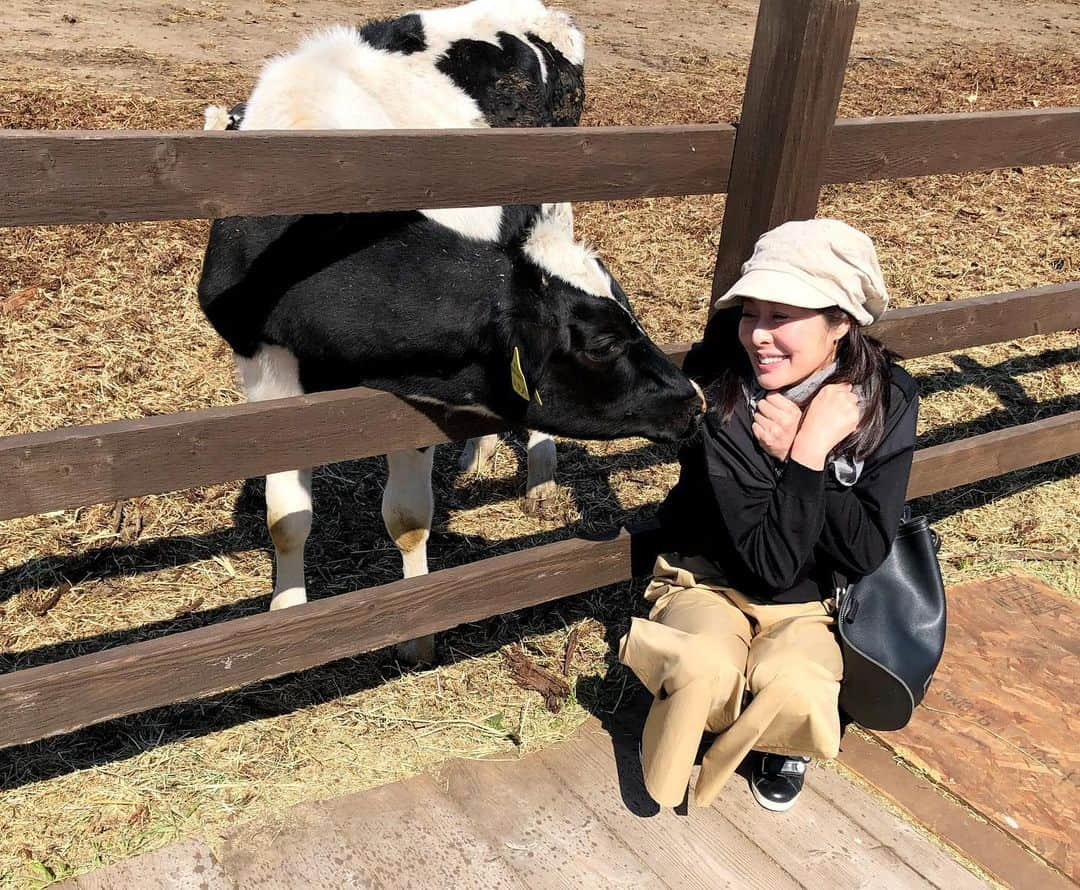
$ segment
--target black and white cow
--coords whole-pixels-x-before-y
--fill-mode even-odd
[[[466,102],[464,114],[442,111],[443,126],[472,127],[484,126],[501,127],[578,126],[584,105],[583,61],[585,41],[564,12],[547,9],[537,1],[481,2],[452,9],[411,13],[395,19],[372,22],[359,28],[359,37],[373,48],[414,57],[407,60],[412,77],[403,91],[420,90],[412,101],[429,101],[431,96],[425,89],[426,65],[472,97],[481,116]],[[536,513],[555,495],[556,452],[554,438],[540,431],[529,431],[525,512]],[[477,474],[487,465],[497,446],[497,434],[469,440],[461,454],[460,469]],[[214,105],[206,109],[206,129],[240,130],[247,102],[228,109]],[[331,31],[323,36],[329,44],[337,43],[343,35]],[[375,84],[381,103],[385,84]],[[365,60],[366,73],[371,73],[371,59]],[[399,59],[385,66],[397,70]],[[286,77],[296,74],[291,65]],[[294,117],[294,125],[305,121]],[[266,123],[283,123],[279,118]]]
[[[699,391],[644,334],[623,292],[594,253],[574,238],[569,204],[426,210],[412,212],[224,219],[213,224],[199,288],[200,301],[209,320],[232,348],[249,401],[359,385],[391,391],[414,401],[460,406],[547,434],[603,439],[636,436],[671,442],[693,431],[704,405]],[[246,105],[240,129],[363,128],[486,126],[504,116],[535,115],[538,123],[558,123],[561,116],[580,114],[581,35],[564,14],[547,10],[538,0],[476,0],[466,6],[419,13],[359,29],[334,29],[309,39],[294,53],[269,62]],[[388,531],[401,553],[405,578],[427,572],[426,546],[433,513],[431,470],[434,448],[391,453],[382,512]],[[312,518],[310,469],[267,476],[267,520],[276,550],[276,576],[271,609],[306,601],[303,552]],[[401,651],[410,660],[431,660],[432,640],[428,637]]]

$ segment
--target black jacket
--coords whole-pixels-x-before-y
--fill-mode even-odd
[[[659,510],[666,537],[684,555],[705,555],[721,569],[722,582],[757,600],[779,603],[810,602],[832,596],[837,578],[851,581],[872,571],[885,559],[902,515],[915,445],[918,398],[914,380],[898,366],[894,366],[883,442],[866,460],[856,484],[847,488],[836,479],[831,465],[818,472],[793,461],[780,464],[763,451],[752,434],[749,407],[741,404],[725,424],[716,412],[709,412],[701,440],[680,453],[681,478]]]

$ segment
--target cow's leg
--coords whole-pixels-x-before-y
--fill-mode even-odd
[[[382,514],[386,528],[401,554],[404,578],[410,578],[428,573],[427,544],[432,523],[434,506],[431,477],[435,446],[396,452],[387,455],[388,479],[382,501]],[[397,645],[398,658],[413,664],[432,663],[435,655],[434,634]]]
[[[269,474],[266,478],[267,523],[275,549],[275,580],[270,609],[275,610],[306,602],[304,562],[304,548],[311,529],[313,508],[310,468]],[[235,355],[236,366],[248,401],[254,402],[303,394],[296,358],[288,350],[277,346],[263,346],[251,358]]]
[[[276,610],[306,602],[304,548],[311,529],[313,508],[311,488],[312,470],[305,469],[271,474],[266,477],[267,524],[275,547],[275,580],[270,609]]]
[[[531,431],[528,443],[527,460],[528,470],[525,503],[525,513],[535,514],[541,511],[546,503],[554,498],[558,487],[554,481],[556,470],[557,458],[555,441],[549,434]]]
[[[496,450],[498,442],[498,434],[492,434],[486,436],[469,439],[462,453],[459,464],[461,470],[474,475],[481,473],[485,468]]]

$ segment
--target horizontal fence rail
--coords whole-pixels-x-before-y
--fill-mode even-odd
[[[631,536],[624,531],[607,540],[567,540],[273,612],[250,616],[0,676],[0,748],[21,744],[156,707],[232,690],[247,684],[303,670],[469,622],[552,601],[631,578]],[[916,455],[908,496],[920,496],[1080,452],[1080,411],[1058,417],[923,450]]]
[[[468,438],[504,429],[502,422],[463,411],[445,411],[422,405],[415,407],[390,394],[361,389],[348,390],[155,417],[0,438],[0,477],[8,481],[0,493],[0,520],[210,484]],[[1066,284],[895,310],[873,329],[891,349],[908,358],[1080,327],[1080,281]],[[688,347],[681,345],[668,348],[673,358],[680,362]]]
[[[1080,411],[1077,411],[924,449],[916,454],[906,497],[912,499],[1055,460],[1080,454]]]
[[[868,331],[903,358],[916,358],[1039,335],[1080,328],[1080,282],[1075,281],[1016,291],[891,310]]]
[[[558,201],[592,201],[725,192],[736,131],[726,124],[680,126],[352,132],[250,131],[234,132],[0,131],[0,225],[69,224],[273,214],[367,211]],[[825,182],[838,183],[971,171],[1023,165],[1066,164],[1080,161],[1080,108],[837,120],[825,167]]]
[[[426,405],[413,406],[394,395],[366,389],[351,389],[213,409],[0,438],[0,467],[10,467],[16,478],[0,494],[0,519],[77,507],[126,497],[175,490],[396,451],[482,435],[505,428],[505,423],[470,412],[442,410]]]
[[[1080,161],[1080,107],[1036,111],[1030,110],[978,113],[882,117],[838,120],[833,131],[830,152],[825,164],[825,183],[840,183],[969,172],[1008,167],[1072,164]]]
[[[582,201],[725,192],[735,131],[727,124],[657,128],[626,127],[354,132],[192,132],[170,133],[118,132],[0,132],[0,225],[60,224],[279,214],[383,211],[565,201]]]

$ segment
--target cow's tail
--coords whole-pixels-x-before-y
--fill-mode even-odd
[[[217,105],[209,105],[204,110],[204,130],[224,130],[228,129],[231,122],[231,118],[228,109],[223,106]]]
[[[243,119],[246,109],[246,102],[242,102],[228,109],[223,106],[215,105],[209,105],[204,110],[204,130],[238,130]]]

